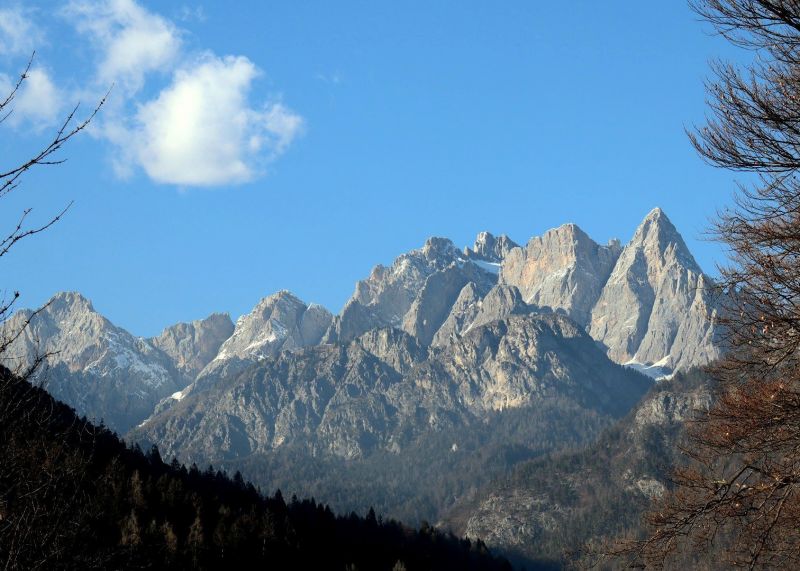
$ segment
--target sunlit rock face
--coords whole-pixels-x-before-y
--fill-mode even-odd
[[[318,344],[331,323],[332,316],[328,310],[318,304],[307,304],[288,291],[282,290],[263,299],[247,314],[238,319],[232,334],[220,347],[216,357],[206,365],[198,375],[190,390],[196,390],[209,386],[221,378],[242,370],[264,358],[274,356],[285,350],[290,350]]]
[[[464,286],[472,280],[485,289],[496,283],[500,259],[493,253],[495,247],[502,252],[503,245],[484,246],[481,255],[467,249],[466,253],[460,250],[448,239],[434,237],[427,240],[423,247],[401,255],[395,259],[390,267],[379,265],[374,268],[368,278],[357,283],[353,296],[349,299],[341,313],[335,317],[330,329],[325,335],[324,342],[347,342],[372,329],[389,326],[403,329],[430,345],[437,331],[447,317],[450,309]],[[507,246],[512,243],[504,238],[501,243]],[[475,247],[480,248],[480,235]]]
[[[38,357],[44,357],[44,366],[40,369],[38,378],[53,396],[75,408],[79,413],[104,422],[121,433],[146,418],[161,399],[184,388],[189,381],[175,366],[169,356],[143,339],[135,337],[96,312],[90,301],[77,293],[65,292],[56,295],[38,311],[24,310],[15,313],[4,326],[4,333],[22,331],[4,353],[4,365],[16,371],[32,363]],[[30,319],[29,326],[22,327]]]
[[[613,417],[623,416],[651,384],[643,375],[612,363],[582,328],[563,315],[529,313],[509,316],[471,329],[443,349],[427,349],[412,336],[398,329],[374,330],[347,344],[330,344],[283,352],[206,391],[189,394],[169,410],[152,418],[131,435],[134,439],[157,443],[163,452],[201,461],[217,458],[230,459],[268,452],[285,445],[300,446],[346,458],[360,458],[378,450],[397,451],[428,432],[465,426],[488,414],[557,400]]]
[[[617,240],[605,246],[599,245],[574,224],[566,224],[548,231],[541,236],[532,238],[524,248],[514,248],[505,256],[500,276],[500,282],[518,288],[524,301],[530,304],[564,312],[579,324],[585,326],[590,322],[591,312],[598,299],[620,253],[621,249]]]
[[[185,323],[179,323],[167,328],[158,336],[148,340],[151,345],[160,349],[172,359],[175,366],[185,377],[193,380],[201,370],[218,355],[221,345],[234,333],[234,325],[228,314],[216,313],[204,319]]]
[[[648,214],[620,255],[598,301],[591,312],[590,334],[607,348],[608,355],[617,362],[659,367],[665,372],[705,364],[719,356],[719,348],[715,342],[716,332],[715,319],[717,310],[709,279],[703,274],[680,235],[661,209],[656,208]]]

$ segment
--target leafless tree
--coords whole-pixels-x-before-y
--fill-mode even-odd
[[[20,436],[15,429],[24,417],[39,426],[47,426],[51,411],[42,405],[42,395],[28,382],[47,356],[42,354],[18,363],[10,353],[10,347],[24,332],[34,315],[12,325],[10,321],[19,292],[0,297],[0,458],[0,567],[5,569],[46,568],[58,557],[76,533],[68,527],[73,515],[86,508],[86,498],[76,496],[64,498],[61,494],[71,480],[83,474],[86,458],[59,440],[31,449],[15,442]],[[104,97],[85,119],[77,121],[78,105],[69,112],[52,137],[30,158],[14,166],[0,167],[0,200],[17,191],[26,173],[38,167],[57,165],[65,160],[58,155],[64,144],[86,128],[105,102]],[[42,225],[29,225],[30,208],[21,212],[17,222],[6,234],[0,235],[0,259],[22,240],[43,232],[60,220],[70,207],[70,202]],[[10,92],[0,102],[0,126],[12,115],[14,102],[27,78],[33,59],[33,55]],[[31,479],[29,467],[34,458],[40,468],[38,476]]]
[[[720,212],[713,228],[715,236],[730,250],[730,262],[720,269],[726,307],[722,319],[728,348],[725,357],[709,369],[718,389],[716,404],[688,426],[688,465],[675,473],[675,487],[648,516],[652,531],[649,539],[626,546],[638,564],[660,567],[687,552],[713,552],[721,565],[736,564],[751,568],[800,568],[800,181],[797,177],[800,166],[800,0],[698,0],[690,5],[728,41],[752,52],[752,63],[741,67],[723,63],[714,64],[715,80],[708,85],[711,115],[706,125],[690,133],[691,142],[702,157],[712,165],[744,173],[732,206]]]
[[[54,136],[29,158],[16,165],[4,167],[0,164],[0,200],[18,189],[26,173],[35,168],[62,164],[65,159],[59,157],[58,153],[65,143],[87,128],[105,102],[105,96],[94,108],[87,118],[80,120],[75,119],[80,105],[73,107],[56,130]],[[15,364],[8,354],[9,347],[24,332],[33,316],[12,328],[8,327],[8,321],[14,310],[14,306],[19,297],[19,291],[0,297],[0,365],[9,367],[20,377],[29,378],[41,363],[44,357],[40,355],[31,362]],[[6,255],[20,241],[45,231],[59,221],[73,204],[70,202],[43,224],[30,226],[27,220],[33,209],[28,208],[21,212],[17,222],[4,237],[0,233],[0,258]],[[34,59],[34,52],[11,90],[0,102],[0,127],[14,112],[14,102],[27,78]]]

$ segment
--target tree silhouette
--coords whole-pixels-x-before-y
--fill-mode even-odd
[[[68,141],[87,128],[106,101],[106,94],[84,120],[76,120],[79,104],[75,105],[56,130],[52,138],[47,141],[29,158],[16,165],[0,166],[0,200],[18,189],[25,175],[34,168],[57,165],[63,163],[65,159],[59,158],[58,153]],[[33,313],[22,325],[10,330],[6,325],[14,310],[14,305],[19,297],[19,292],[15,291],[10,295],[0,299],[0,364],[9,368],[22,378],[30,378],[46,356],[40,354],[31,363],[24,361],[15,363],[12,356],[7,355],[10,345],[21,335],[33,318],[42,308]],[[45,231],[56,223],[64,216],[71,206],[71,201],[42,225],[28,225],[28,218],[32,211],[31,207],[23,210],[19,215],[17,223],[10,229],[0,235],[0,258],[6,255],[20,241]],[[34,52],[11,90],[0,102],[0,127],[14,113],[13,104],[27,78],[35,56]]]
[[[800,564],[800,323],[800,153],[800,2],[793,0],[706,0],[692,3],[692,8],[730,42],[753,52],[753,62],[742,68],[720,62],[713,66],[716,78],[708,87],[712,115],[705,126],[689,134],[694,147],[711,165],[746,173],[748,182],[740,184],[733,205],[720,213],[713,232],[731,252],[730,263],[721,269],[724,310],[721,322],[725,328],[726,356],[710,370],[717,383],[717,402],[689,426],[688,465],[675,473],[675,488],[648,516],[654,533],[630,549],[640,563],[660,566],[683,551],[716,553],[729,563],[755,567],[797,568]]]

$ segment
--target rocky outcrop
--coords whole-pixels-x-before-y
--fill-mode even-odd
[[[586,333],[562,315],[514,315],[468,331],[448,347],[428,353],[409,335],[387,329],[372,332],[346,345],[326,345],[281,353],[202,393],[192,392],[165,413],[155,416],[131,435],[134,439],[157,443],[164,454],[181,454],[182,459],[207,462],[215,458],[231,459],[293,445],[348,458],[362,457],[377,450],[397,451],[426,432],[452,428],[494,412],[560,399],[607,415],[623,415],[649,385],[645,378],[610,362]]]
[[[401,328],[405,318],[418,294],[430,276],[449,267],[460,259],[461,254],[451,241],[443,238],[429,238],[422,248],[403,254],[396,259],[390,267],[379,265],[374,268],[368,278],[357,283],[354,294],[346,304],[340,315],[336,317],[325,338],[325,342],[348,342],[371,329],[389,326]]]
[[[498,263],[502,262],[510,251],[519,246],[505,235],[497,237],[488,232],[480,232],[477,237],[472,248],[466,247],[464,250],[465,257],[474,260],[480,260],[492,263]]]
[[[656,208],[648,214],[622,252],[591,314],[590,334],[607,348],[609,356],[618,362],[656,366],[665,372],[708,363],[719,355],[719,348],[715,342],[716,332],[715,320],[716,308],[711,289],[712,285],[696,263],[680,235],[661,209]]]
[[[581,452],[534,460],[519,465],[511,473],[487,486],[476,499],[455,508],[441,524],[469,537],[482,539],[494,550],[515,557],[522,565],[539,560],[559,561],[567,568],[583,568],[579,561],[568,559],[581,553],[565,555],[564,538],[568,538],[571,546],[634,535],[642,531],[642,515],[652,507],[651,499],[660,495],[669,487],[673,469],[686,460],[678,446],[683,443],[686,421],[708,407],[712,401],[710,384],[700,373],[693,373],[657,383],[627,417],[600,437],[598,441]]]
[[[475,284],[476,290],[487,290],[492,287],[496,280],[494,276],[472,263],[455,262],[446,268],[429,275],[424,285],[417,295],[403,320],[402,329],[417,338],[422,344],[430,345],[434,337],[451,312],[454,304],[464,287],[468,284]]]
[[[6,331],[18,331],[28,319],[29,324],[5,352],[3,364],[13,370],[26,363],[32,363],[37,356],[44,356],[46,367],[41,370],[40,379],[53,396],[75,408],[79,413],[104,422],[113,429],[124,432],[151,414],[154,407],[161,399],[184,388],[188,381],[174,366],[169,356],[143,339],[135,337],[96,312],[90,301],[78,293],[58,293],[37,311],[23,310],[16,312],[6,326]]]
[[[600,246],[574,224],[566,224],[531,239],[525,247],[512,249],[504,258],[499,283],[517,287],[525,302],[541,307],[564,312],[582,326],[589,325],[592,309],[597,301],[621,251],[619,241],[611,241],[607,246]]]
[[[279,352],[318,344],[331,323],[332,316],[328,310],[317,304],[307,304],[288,291],[282,290],[261,300],[250,313],[242,316],[237,320],[233,333],[221,346],[217,355],[200,373],[192,386],[187,390],[196,390],[207,387],[222,378],[230,376],[267,357],[276,356]]]
[[[476,253],[468,249],[464,253],[457,249],[449,239],[429,238],[422,248],[400,255],[389,268],[381,265],[375,267],[368,278],[357,283],[355,292],[333,323],[323,339],[325,343],[348,342],[373,329],[385,327],[401,328],[415,336],[424,344],[431,344],[436,333],[448,316],[452,305],[465,285],[472,280],[480,288],[487,289],[496,282],[499,269],[499,259],[493,251],[501,252],[512,243],[503,237],[498,242],[487,233],[480,235],[476,245],[483,253]]]
[[[234,325],[228,314],[215,313],[202,320],[196,320],[189,323],[179,323],[165,329],[159,336],[149,339],[148,342],[168,355],[177,369],[191,382],[204,367],[216,357],[222,344],[231,336],[234,330]]]

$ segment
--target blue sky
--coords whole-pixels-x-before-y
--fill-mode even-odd
[[[683,129],[704,120],[708,61],[743,57],[696,19],[684,2],[424,2],[342,1],[206,3],[88,1],[2,3],[0,14],[0,88],[21,71],[32,48],[37,52],[29,88],[18,97],[16,114],[0,128],[2,167],[15,163],[44,141],[70,106],[79,101],[85,113],[113,82],[112,96],[91,129],[64,149],[65,164],[33,172],[0,208],[1,227],[8,229],[23,208],[33,207],[32,219],[42,221],[71,200],[74,206],[56,228],[22,243],[2,260],[3,288],[22,292],[22,306],[38,306],[59,290],[79,290],[113,321],[139,335],[155,335],[166,325],[228,310],[235,319],[267,294],[283,288],[338,312],[359,278],[434,235],[447,236],[463,247],[481,230],[507,234],[519,243],[565,222],[575,222],[600,243],[617,236],[625,242],[648,211],[660,205],[680,230],[702,267],[711,274],[722,255],[719,247],[702,239],[710,217],[731,201],[734,175],[703,164],[689,144]]]

